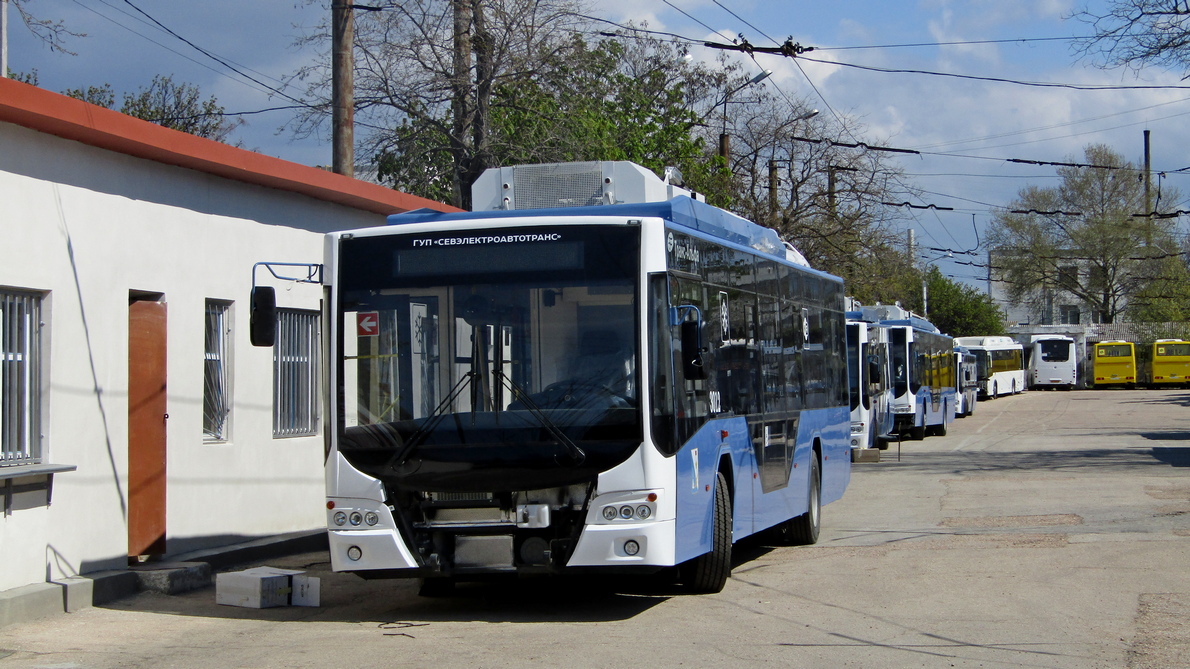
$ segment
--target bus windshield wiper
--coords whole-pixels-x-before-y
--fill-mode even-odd
[[[414,433],[407,439],[402,447],[389,461],[388,467],[395,470],[401,466],[409,456],[442,421],[457,398],[465,391],[479,374],[473,370],[465,373],[450,391],[440,404],[426,418]]]
[[[558,427],[538,406],[521,387],[517,384],[498,367],[492,372],[495,377],[512,392],[514,399],[522,402],[525,407],[557,441],[565,447],[568,453],[568,461],[558,463],[572,466],[579,466],[586,460],[586,453]]]

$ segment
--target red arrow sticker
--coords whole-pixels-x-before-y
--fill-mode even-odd
[[[379,315],[377,311],[359,312],[357,315],[357,333],[359,337],[372,336],[378,336],[379,332]]]

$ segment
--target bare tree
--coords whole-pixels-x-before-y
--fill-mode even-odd
[[[1078,42],[1077,47],[1081,54],[1097,61],[1103,66],[1125,66],[1135,69],[1151,64],[1190,71],[1190,5],[1184,0],[1108,0],[1104,9],[1093,11],[1087,8],[1074,16],[1092,26],[1094,34]]]
[[[30,11],[28,6],[36,0],[8,0],[9,4],[14,8],[24,24],[31,32],[52,50],[72,55],[78,55],[66,48],[66,43],[70,37],[86,37],[85,33],[74,32],[68,29],[62,21],[39,18]]]
[[[883,203],[907,199],[908,191],[902,184],[903,174],[881,152],[848,146],[860,131],[859,127],[841,127],[833,115],[813,115],[809,103],[765,96],[735,113],[737,122],[729,125],[734,137],[731,163],[736,195],[732,208],[746,217],[776,229],[782,237],[796,246],[815,266],[845,277],[853,294],[879,293],[878,283],[887,282],[866,269],[872,264],[906,262],[895,248],[891,227],[901,216],[900,210]]]
[[[451,203],[468,208],[470,184],[491,164],[491,118],[495,88],[519,81],[531,81],[558,50],[563,49],[573,31],[583,26],[578,3],[571,0],[401,0],[381,5],[382,11],[358,13],[355,24],[355,75],[356,125],[364,131],[363,148],[370,154],[396,153],[403,160],[426,166],[449,166],[449,183],[441,184],[444,174],[435,168],[426,171],[424,177],[448,192]],[[324,64],[297,73],[309,83],[309,98],[324,102],[299,118],[295,127],[299,134],[318,132],[327,119],[324,106],[329,103],[329,71]],[[318,34],[306,40],[325,45],[326,34]]]

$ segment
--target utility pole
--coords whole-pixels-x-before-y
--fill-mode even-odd
[[[334,172],[350,177],[354,177],[354,146],[353,129],[354,93],[353,70],[354,66],[353,47],[353,16],[350,0],[332,0],[332,97],[333,117],[332,168]]]
[[[776,160],[769,160],[768,165],[768,176],[769,202],[770,216],[774,225],[777,220],[779,175],[778,174],[778,165]]]
[[[451,0],[453,19],[453,56],[451,80],[451,95],[453,174],[453,204],[464,209],[469,209],[468,132],[474,130],[474,113],[470,102],[472,89],[471,73],[472,59],[472,47],[471,34],[473,17],[471,0]]]
[[[1153,207],[1151,193],[1151,164],[1150,141],[1150,130],[1147,129],[1143,131],[1143,141],[1144,171],[1143,175],[1144,185],[1144,195],[1146,220],[1145,227],[1145,241],[1147,247],[1152,245]]]

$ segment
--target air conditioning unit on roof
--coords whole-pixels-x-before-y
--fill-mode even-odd
[[[675,168],[667,168],[664,180],[642,166],[626,161],[593,161],[587,162],[520,165],[487,169],[472,186],[473,211],[516,210],[662,202],[682,194],[702,202],[705,198],[682,187],[682,177]]]

